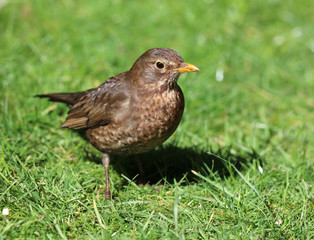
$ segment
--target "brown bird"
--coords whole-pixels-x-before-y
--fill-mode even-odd
[[[163,48],[155,48],[147,51],[137,59],[129,71],[122,73],[110,78],[106,81],[96,88],[76,93],[57,93],[38,95],[36,97],[47,98],[51,101],[66,103],[70,108],[66,120],[60,128],[85,129],[87,138],[95,148],[103,153],[102,160],[105,170],[106,191],[105,196],[110,199],[111,197],[109,186],[109,169],[110,155],[130,155],[142,153],[150,150],[161,144],[170,137],[177,127],[181,119],[184,109],[184,97],[182,91],[177,84],[179,73],[199,71],[197,67],[191,64],[185,63],[180,55],[174,50]]]

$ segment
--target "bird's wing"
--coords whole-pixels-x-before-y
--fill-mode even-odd
[[[129,96],[125,92],[126,87],[121,78],[124,78],[124,74],[121,74],[109,79],[97,88],[87,91],[70,109],[67,117],[65,122],[61,126],[61,128],[70,128],[74,129],[91,128],[109,124],[115,116],[120,112],[126,108],[129,102]]]

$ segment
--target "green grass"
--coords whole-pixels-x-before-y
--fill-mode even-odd
[[[314,55],[313,0],[292,1],[271,0],[261,1],[134,1],[51,1],[1,0],[0,5],[0,239],[28,238],[53,239],[186,239],[314,239],[313,179],[314,121]],[[101,154],[74,132],[56,129],[66,117],[66,106],[33,98],[38,93],[79,91],[95,87],[109,77],[129,69],[134,60],[146,50],[155,47],[167,47],[177,50],[186,61],[199,67],[201,72],[182,75],[178,81],[186,97],[186,107],[183,119],[175,134],[160,148],[142,156],[144,168],[153,187],[139,186],[134,179],[137,174],[133,158],[114,158],[110,170],[114,202],[105,201],[103,189],[97,200],[98,186],[104,184],[104,169],[100,162]],[[223,68],[224,81],[216,81],[216,72]],[[1,215],[3,208],[9,208],[9,215]]]

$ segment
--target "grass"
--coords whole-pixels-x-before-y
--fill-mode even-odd
[[[0,215],[0,239],[28,238],[33,239],[203,239],[314,239],[313,195],[314,95],[313,67],[314,57],[313,2],[309,0],[293,1],[268,0],[264,1],[197,1],[191,2],[145,1],[74,1],[70,0],[58,1],[13,1],[1,0],[0,6],[0,210],[9,208],[9,215]],[[105,201],[103,190],[97,200],[98,186],[104,184],[104,171],[100,161],[100,154],[74,132],[56,129],[66,117],[66,107],[31,97],[40,93],[78,91],[95,87],[109,77],[128,69],[136,58],[146,50],[153,47],[167,47],[177,50],[185,60],[199,67],[201,72],[182,75],[178,81],[186,96],[186,107],[183,119],[175,134],[160,148],[142,156],[144,167],[153,187],[137,185],[135,178],[137,173],[132,158],[114,158],[110,171],[114,202]],[[215,76],[223,71],[223,81],[217,81]]]

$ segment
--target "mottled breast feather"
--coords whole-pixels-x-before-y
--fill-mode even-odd
[[[107,152],[112,154],[127,155],[145,152],[161,144],[170,137],[177,127],[181,119],[184,109],[184,99],[182,91],[176,83],[172,83],[171,85],[167,84],[167,86],[162,85],[155,89],[150,89],[140,90],[133,94],[128,107],[129,109],[127,118],[121,113],[121,117],[117,117],[107,125],[96,128],[88,129],[86,133],[91,143],[99,150],[103,152]],[[142,102],[137,102],[139,98]]]

